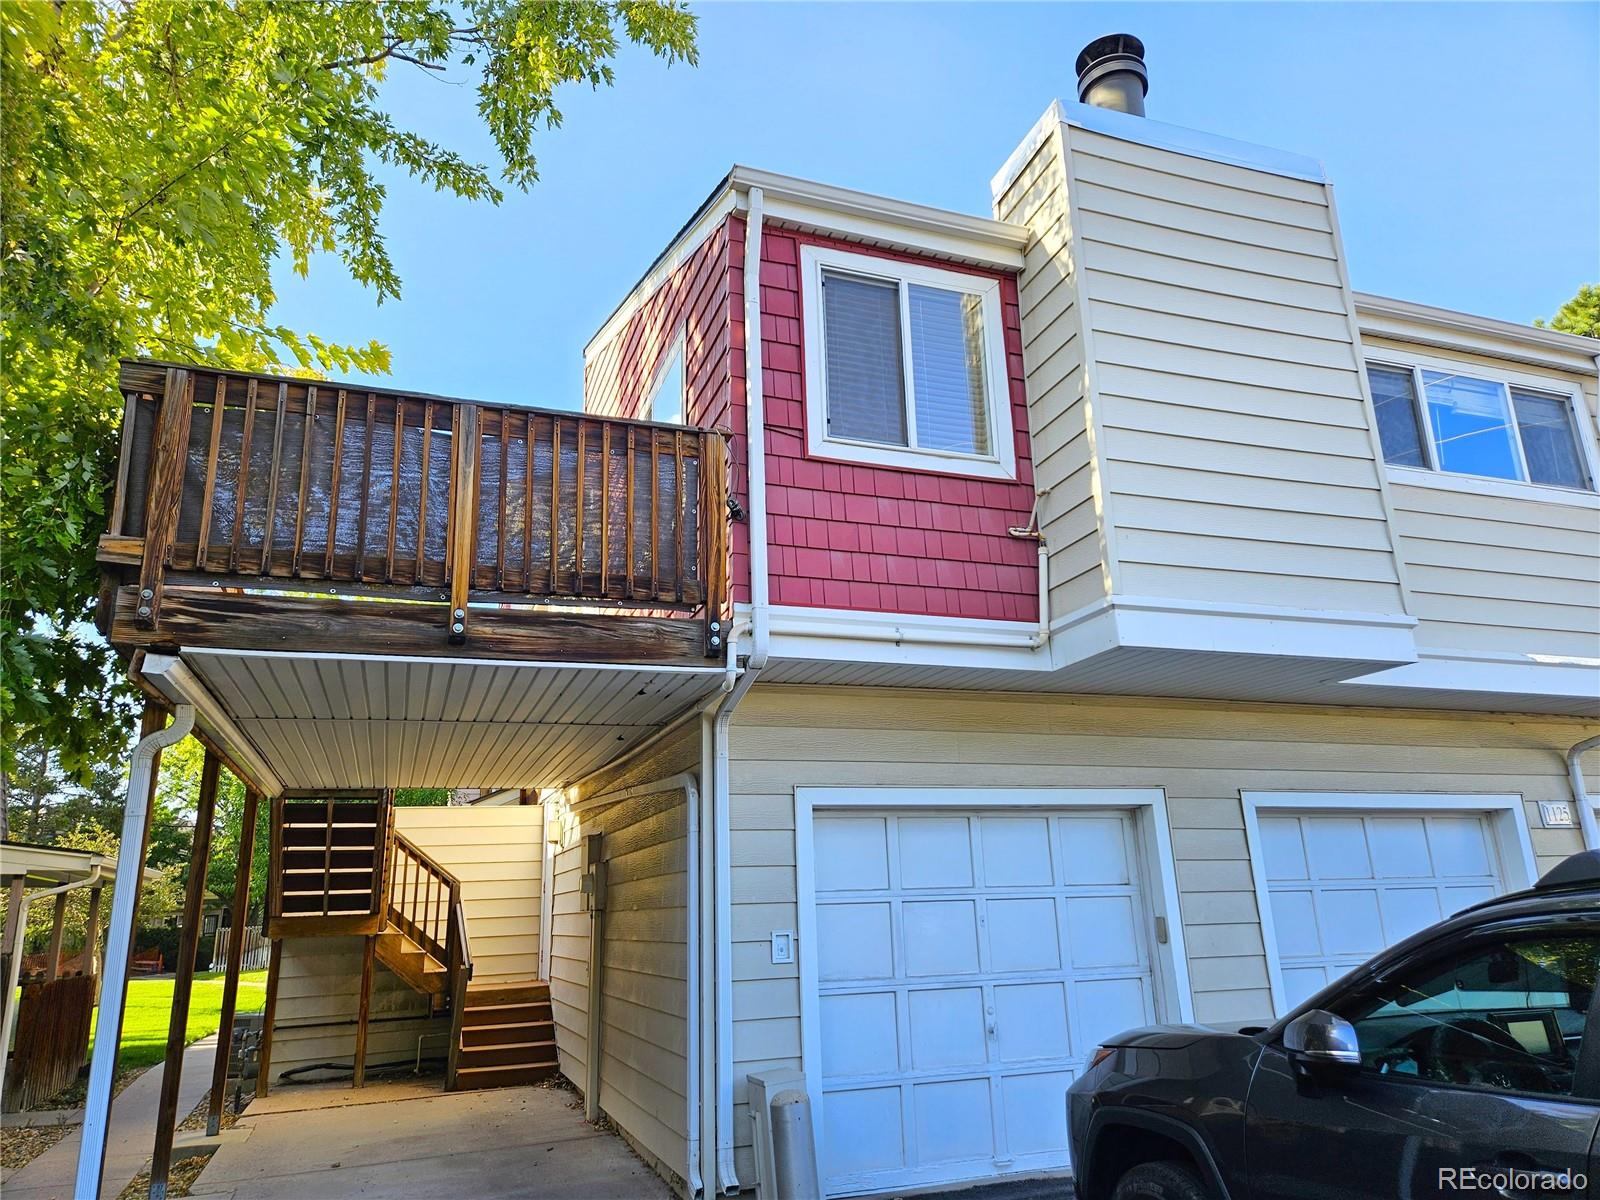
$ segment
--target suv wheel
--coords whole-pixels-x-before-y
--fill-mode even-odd
[[[1112,1200],[1212,1200],[1212,1192],[1192,1169],[1185,1165],[1163,1161],[1143,1163],[1133,1167],[1119,1179],[1112,1194]]]

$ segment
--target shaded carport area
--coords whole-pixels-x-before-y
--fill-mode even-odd
[[[149,699],[144,747],[170,743],[192,729],[214,756],[264,799],[295,793],[409,787],[549,788],[566,786],[594,772],[692,714],[727,684],[727,664],[494,660],[468,657],[213,649],[139,653],[132,674]],[[306,1197],[368,1195],[656,1195],[660,1185],[620,1137],[585,1123],[571,1093],[557,1089],[516,1088],[409,1096],[377,1083],[360,1094],[359,1112],[347,1110],[348,1083],[331,1106],[314,1088],[288,1087],[255,1101],[245,1116],[252,1134],[208,1166],[206,1186],[215,1194]],[[79,1180],[95,1180],[104,1152],[112,1061],[101,1048],[92,1073]],[[165,1100],[157,1122],[157,1165],[163,1168],[181,1112]],[[153,796],[158,758],[141,748],[129,795]],[[125,943],[132,933],[130,903],[112,915]],[[119,978],[106,985],[120,1002],[126,981],[124,945]],[[556,1190],[530,1190],[529,1172],[538,1170]],[[276,967],[268,976],[268,1030],[275,1005]],[[176,1096],[176,1057],[169,1054],[170,1089]],[[124,833],[137,845],[141,816]],[[83,1182],[79,1194],[94,1195],[92,1182]],[[164,731],[164,709],[175,719]]]
[[[236,1127],[246,1135],[223,1145],[191,1187],[190,1195],[230,1200],[329,1200],[333,1198],[382,1197],[402,1200],[584,1197],[588,1200],[665,1200],[672,1192],[617,1136],[584,1122],[581,1101],[570,1091],[556,1087],[525,1087],[445,1094],[419,1083],[375,1083],[357,1092],[334,1084],[286,1089],[254,1102]]]

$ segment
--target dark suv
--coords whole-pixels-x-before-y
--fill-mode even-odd
[[[1178,1024],[1137,1029],[1106,1041],[1068,1094],[1071,1151],[1082,1200],[1326,1200],[1362,1197],[1407,1200],[1446,1196],[1600,1198],[1596,1136],[1600,1123],[1600,851],[1569,858],[1529,890],[1482,903],[1407,939],[1323,990],[1272,1026],[1231,1030]]]

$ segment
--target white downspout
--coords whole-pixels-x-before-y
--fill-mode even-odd
[[[91,868],[90,875],[84,879],[31,894],[24,892],[16,918],[14,944],[6,949],[10,956],[8,973],[5,982],[7,1001],[5,1007],[3,1023],[0,1027],[0,1095],[4,1094],[5,1079],[10,1047],[16,1024],[20,1005],[16,1000],[26,936],[27,911],[34,900],[47,898],[94,885],[101,878],[101,866],[97,864]],[[84,953],[91,966],[95,947],[86,944]]]
[[[144,832],[156,755],[188,735],[195,723],[195,707],[189,704],[177,704],[171,724],[144,737],[134,749],[128,783],[116,881],[108,924],[97,1031],[91,1064],[75,1187],[75,1200],[96,1200],[100,1191],[112,1097],[111,1091],[126,998],[136,901],[144,869]]]
[[[1568,750],[1565,757],[1570,787],[1577,814],[1585,849],[1590,850],[1600,849],[1600,828],[1597,823],[1593,807],[1587,795],[1583,773],[1579,760],[1582,754],[1595,749],[1600,749],[1600,736],[1594,736],[1578,743]]]
[[[702,757],[710,801],[709,858],[710,903],[707,910],[714,933],[709,964],[713,1052],[708,1058],[707,1094],[716,1098],[706,1115],[706,1139],[715,1138],[715,1177],[719,1192],[732,1195],[741,1190],[734,1159],[731,885],[731,826],[729,788],[729,730],[734,711],[756,681],[767,660],[770,642],[770,618],[764,400],[762,371],[760,276],[764,194],[760,187],[750,187],[745,195],[744,300],[746,409],[747,507],[750,538],[751,644],[744,668],[723,697],[707,711],[702,737]],[[730,637],[730,650],[739,636]],[[712,1165],[707,1155],[707,1174]]]

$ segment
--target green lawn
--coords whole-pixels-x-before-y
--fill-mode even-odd
[[[133,979],[129,985],[119,1059],[120,1068],[140,1068],[160,1062],[164,1058],[174,987],[173,978]],[[221,972],[196,974],[191,997],[185,1043],[191,1043],[218,1030],[224,981]],[[264,1007],[266,970],[241,973],[237,1006],[239,1012],[257,1011]]]

